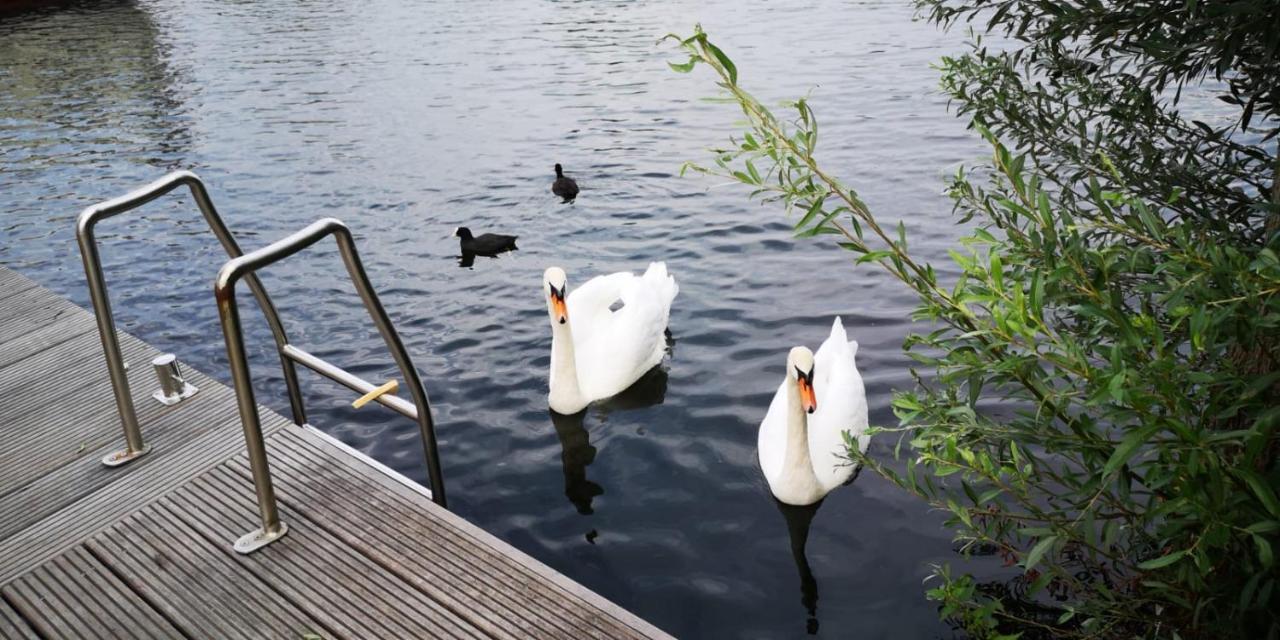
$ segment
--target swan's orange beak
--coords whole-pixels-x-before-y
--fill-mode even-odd
[[[565,298],[562,292],[553,287],[551,288],[550,297],[552,306],[552,310],[555,320],[560,324],[565,324],[567,321],[567,307],[565,302]]]
[[[814,388],[809,380],[805,377],[799,377],[798,382],[802,407],[805,412],[809,414],[813,414],[817,407],[816,396]]]

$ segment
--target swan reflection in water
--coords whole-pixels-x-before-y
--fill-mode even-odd
[[[636,409],[663,404],[668,382],[668,373],[660,367],[655,367],[621,394],[596,403],[587,409],[572,415],[562,415],[552,411],[548,411],[562,448],[562,462],[565,481],[565,495],[580,514],[589,515],[594,512],[592,501],[605,492],[603,487],[587,478],[587,468],[595,459],[598,450],[590,442],[589,433],[583,423],[589,412],[602,419],[614,411]]]
[[[806,548],[811,522],[825,499],[812,504],[799,506],[786,504],[770,496],[774,503],[785,519],[789,535],[791,551],[800,578],[801,602],[807,613],[806,632],[810,635],[816,635],[819,627],[819,621],[817,617],[817,604],[819,597],[817,581],[807,560]],[[843,486],[847,486],[856,480],[861,470],[860,466]]]

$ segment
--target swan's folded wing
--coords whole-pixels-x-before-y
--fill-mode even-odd
[[[656,296],[664,310],[664,329],[671,305],[679,290],[678,286],[673,276],[669,275],[664,262],[655,262],[650,264],[641,279]]]
[[[621,299],[623,289],[637,277],[628,272],[620,272],[604,276],[593,278],[569,293],[566,303],[568,308],[575,347],[591,342],[612,323],[610,305]]]
[[[578,349],[577,360],[585,383],[602,392],[619,393],[660,362],[665,351],[664,335],[666,311],[652,290],[637,278],[624,285],[620,293],[624,305],[616,311],[597,317],[596,324],[586,338],[579,341],[575,324],[575,345]]]
[[[837,318],[832,334],[815,355],[815,389],[818,408],[809,418],[809,439],[811,460],[820,483],[827,491],[845,482],[853,472],[854,468],[848,457],[842,433],[849,430],[859,441],[859,449],[865,451],[868,413],[864,387],[854,359],[854,348],[846,339],[845,333]]]
[[[579,309],[595,309],[603,307],[606,311],[612,303],[620,299],[623,288],[637,277],[633,273],[627,272],[619,272],[607,275],[598,276],[589,280],[570,292],[567,302],[570,314]]]

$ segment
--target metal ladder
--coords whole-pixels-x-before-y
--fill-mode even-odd
[[[217,273],[215,294],[260,510],[262,527],[236,540],[235,549],[247,554],[287,534],[288,527],[279,517],[244,346],[242,328],[235,296],[237,283],[245,280],[270,326],[284,374],[294,422],[301,426],[308,426],[295,364],[299,364],[364,395],[419,423],[430,484],[429,494],[435,503],[448,507],[429,403],[418,373],[369,281],[350,231],[341,221],[333,218],[320,219],[299,231],[258,250],[244,255],[216,210],[202,181],[191,171],[178,171],[128,194],[84,209],[77,219],[77,236],[99,332],[127,447],[103,458],[105,466],[121,466],[151,451],[143,441],[116,332],[94,230],[99,221],[136,209],[181,186],[188,186],[208,226],[231,258]],[[413,402],[381,392],[387,385],[379,387],[290,343],[279,315],[255,272],[300,252],[326,237],[333,235],[351,281],[393,357],[409,389]],[[154,362],[163,389],[155,397],[166,404],[180,400],[186,388],[172,356]]]

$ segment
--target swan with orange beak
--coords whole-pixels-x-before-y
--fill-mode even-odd
[[[758,439],[758,454],[761,467],[773,495],[784,504],[809,505],[821,500],[832,490],[849,479],[855,470],[847,455],[843,435],[847,430],[856,440],[861,451],[865,451],[869,437],[865,434],[868,423],[867,404],[863,384],[855,362],[857,343],[848,341],[840,319],[836,317],[830,335],[815,354],[806,347],[798,346],[790,350],[787,359],[786,377],[780,386],[760,427]]]
[[[569,293],[565,271],[558,267],[547,268],[543,277],[543,286],[552,333],[552,346],[548,401],[551,410],[569,416],[581,411],[591,402],[616,395],[629,387],[662,361],[666,345],[664,336],[672,302],[679,290],[663,263],[655,262],[641,275],[623,272],[593,278]]]

